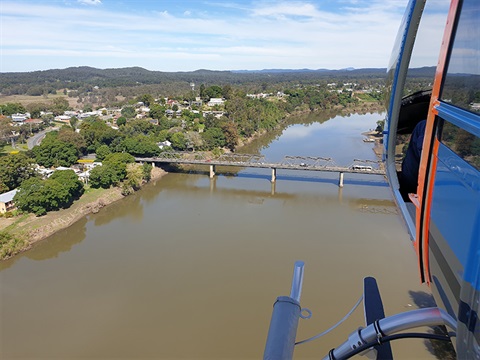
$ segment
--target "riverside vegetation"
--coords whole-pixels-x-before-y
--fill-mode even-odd
[[[302,83],[293,83],[289,76],[284,74],[280,81],[256,83],[250,75],[248,84],[201,85],[198,95],[192,91],[172,97],[162,92],[158,85],[149,85],[158,92],[153,94],[140,92],[146,89],[145,85],[136,86],[108,87],[108,91],[138,91],[136,96],[102,96],[84,82],[86,90],[77,85],[74,93],[78,98],[76,107],[88,111],[94,106],[116,105],[122,111],[116,119],[106,119],[101,116],[91,116],[82,120],[73,117],[58,129],[47,133],[41,144],[28,151],[14,151],[0,156],[0,193],[19,188],[14,200],[18,210],[3,215],[10,220],[0,234],[0,258],[8,258],[30,246],[34,238],[49,236],[54,231],[69,225],[75,219],[137,190],[152,178],[152,166],[135,164],[133,156],[144,157],[156,156],[165,150],[192,151],[201,150],[219,154],[226,151],[233,151],[253,137],[282,126],[286,118],[293,114],[318,111],[358,112],[374,111],[380,109],[383,92],[383,79],[365,75],[344,84],[340,78],[316,78],[312,75]],[[17,147],[31,133],[52,125],[53,116],[74,108],[68,98],[58,96],[47,102],[50,90],[44,90],[42,101],[27,103],[5,103],[0,106],[0,139],[4,148],[10,142],[12,131],[17,132]],[[41,179],[33,167],[38,165],[47,168],[62,166],[69,167],[77,163],[79,158],[92,153],[103,164],[91,170],[88,185],[81,183],[73,170],[57,170],[47,179]],[[31,213],[40,219],[47,214],[65,211],[86,198],[90,194],[89,201],[68,221],[60,222],[56,228],[41,232],[36,226],[24,227],[20,224],[34,222]],[[28,111],[43,121],[36,125],[13,127],[9,115]],[[205,104],[212,98],[224,98],[223,104],[210,107]],[[150,111],[139,119],[139,103]],[[47,83],[24,88],[25,93],[32,93],[31,87],[46,86]],[[172,145],[161,148],[157,145],[167,141]],[[72,92],[64,88],[62,92],[67,95]],[[258,92],[246,95],[249,90]],[[166,87],[172,90],[173,83]]]

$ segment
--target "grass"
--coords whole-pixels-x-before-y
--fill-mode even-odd
[[[28,242],[18,237],[14,236],[9,233],[5,232],[0,232],[0,260],[6,259],[18,253],[24,249],[29,245]]]
[[[51,102],[54,98],[64,97],[69,102],[70,106],[75,108],[77,105],[77,98],[67,97],[69,96],[64,95],[62,91],[57,91],[57,94],[48,94],[47,98],[42,95],[38,96],[22,95],[16,95],[0,96],[0,105],[8,103],[20,103],[24,106],[33,103],[47,103]]]
[[[16,148],[14,148],[10,145],[6,145],[2,147],[0,147],[0,153],[7,154],[18,151],[27,151],[28,149],[27,145],[25,144],[16,144]]]

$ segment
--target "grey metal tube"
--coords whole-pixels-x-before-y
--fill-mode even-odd
[[[424,308],[394,315],[383,319],[378,320],[382,332],[386,335],[392,335],[401,331],[423,326],[445,325],[456,331],[456,321],[446,312],[442,309],[436,308]],[[357,334],[353,333],[348,340],[332,351],[334,358],[340,358],[348,355],[358,346],[377,340],[377,335],[373,323],[367,327],[359,330]],[[328,354],[323,360],[327,360],[330,358]]]
[[[291,360],[293,357],[296,335],[301,308],[299,302],[292,298],[286,296],[278,297],[274,305],[271,321],[264,354],[264,360]]]
[[[294,265],[294,270],[291,290],[290,297],[298,302],[300,302],[303,281],[304,269],[304,262],[302,261],[296,261]]]

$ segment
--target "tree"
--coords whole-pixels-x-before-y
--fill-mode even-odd
[[[184,134],[180,132],[175,132],[177,133],[172,134],[170,138],[170,140],[174,149],[182,151],[186,149],[187,142],[186,141],[185,136]]]
[[[107,189],[111,187],[109,186],[115,185],[121,181],[118,177],[113,167],[105,165],[101,165],[103,166],[98,166],[91,170],[89,178],[90,186],[94,188],[103,188]]]
[[[110,148],[106,145],[100,145],[96,150],[96,159],[99,161],[103,161],[107,155],[111,154],[111,152]]]
[[[142,95],[137,97],[137,101],[139,102],[143,102],[145,106],[149,107],[149,106],[153,104],[155,100],[154,99],[152,95],[148,94],[144,94]]]
[[[48,141],[43,140],[40,145],[33,148],[32,151],[35,156],[36,162],[40,165],[47,167],[57,166],[64,166],[68,167],[75,163],[78,159],[79,153],[75,145],[55,139]]]
[[[126,124],[126,118],[123,116],[122,116],[118,118],[116,122],[117,126],[121,126]]]
[[[71,127],[76,130],[77,128],[78,121],[79,121],[77,117],[74,116],[70,118],[69,122]]]
[[[43,215],[50,211],[68,207],[72,204],[74,200],[79,198],[83,192],[83,185],[78,179],[73,170],[67,170],[63,171],[55,171],[49,179],[43,180],[36,178],[31,178],[23,182],[19,190],[14,197],[14,201],[16,205],[20,210],[34,213],[38,216]]]
[[[141,165],[130,163],[131,164],[127,164],[126,171],[126,178],[125,182],[127,186],[128,186],[134,189],[132,190],[137,190],[140,188],[143,177],[143,170]]]
[[[147,182],[149,182],[151,179],[151,174],[153,167],[152,165],[146,162],[142,164],[142,173],[143,179]]]
[[[202,133],[202,136],[206,145],[209,150],[219,147],[219,148],[225,146],[225,136],[224,134],[220,128],[211,128],[206,130],[206,131]]]
[[[85,139],[81,133],[77,133],[71,128],[67,126],[63,126],[58,132],[57,139],[60,141],[74,145],[77,150],[79,154],[85,154],[87,146]]]
[[[227,122],[222,125],[222,130],[224,134],[225,138],[225,146],[231,150],[232,151],[234,151],[238,143],[238,133],[236,125],[232,122]]]
[[[115,138],[119,136],[118,132],[110,127],[103,121],[95,117],[90,117],[85,119],[80,126],[80,134],[82,134],[86,141],[87,145],[87,150],[90,152],[94,152],[101,144],[110,145]]]
[[[25,107],[22,104],[18,103],[7,103],[3,105],[0,105],[0,115],[9,116],[16,113],[25,113],[26,111]]]
[[[113,153],[106,156],[102,166],[98,166],[91,170],[89,180],[92,187],[96,188],[100,187],[104,188],[108,188],[111,186],[116,185],[126,178],[127,174],[127,164],[136,161],[132,155],[125,153]]]
[[[192,131],[190,131],[185,134],[186,145],[186,149],[189,150],[195,151],[203,148],[203,140],[200,133]]]
[[[160,119],[165,116],[165,112],[166,108],[164,106],[157,104],[151,104],[150,106],[150,110],[149,115],[154,119]]]
[[[11,124],[11,120],[5,116],[0,116],[0,141],[4,141],[7,142],[12,134],[13,128]]]
[[[31,116],[31,118],[40,118],[41,114],[41,112],[43,112],[47,111],[48,107],[49,107],[47,103],[35,102],[37,103],[31,103],[26,105],[26,109],[27,109]]]
[[[149,137],[142,134],[132,137],[126,137],[121,143],[120,147],[130,154],[135,155],[133,156],[148,157],[155,156],[159,154],[160,150],[155,141],[153,137]]]
[[[134,107],[130,106],[124,106],[121,111],[121,115],[128,119],[133,118],[136,116],[136,112]]]
[[[4,186],[3,188],[5,191],[12,190],[20,186],[22,182],[28,179],[37,176],[33,166],[33,159],[27,157],[25,153],[21,152],[17,154],[10,154],[6,156],[0,158],[0,185],[2,182]]]
[[[58,97],[60,98],[54,98],[52,101],[51,110],[55,116],[63,114],[65,111],[69,109],[69,104],[67,99],[63,97]]]
[[[91,112],[93,111],[93,107],[92,104],[86,103],[88,104],[85,104],[83,108],[83,112]]]
[[[84,189],[83,184],[78,178],[78,177],[73,170],[58,170],[53,172],[49,179],[50,180],[56,180],[65,187],[74,200],[78,199],[84,193]]]

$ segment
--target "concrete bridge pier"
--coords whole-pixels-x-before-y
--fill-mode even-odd
[[[155,162],[152,162],[152,168],[155,168],[156,164],[155,166]]]
[[[339,187],[342,188],[343,188],[344,184],[344,174],[345,173],[341,172],[339,174]]]
[[[215,176],[215,165],[210,165],[210,171],[209,175],[210,179],[213,179]]]
[[[216,177],[212,177],[214,178],[210,178],[210,193],[213,193],[216,189]]]
[[[273,183],[275,183],[276,179],[276,168],[272,168],[272,172],[271,181]]]

